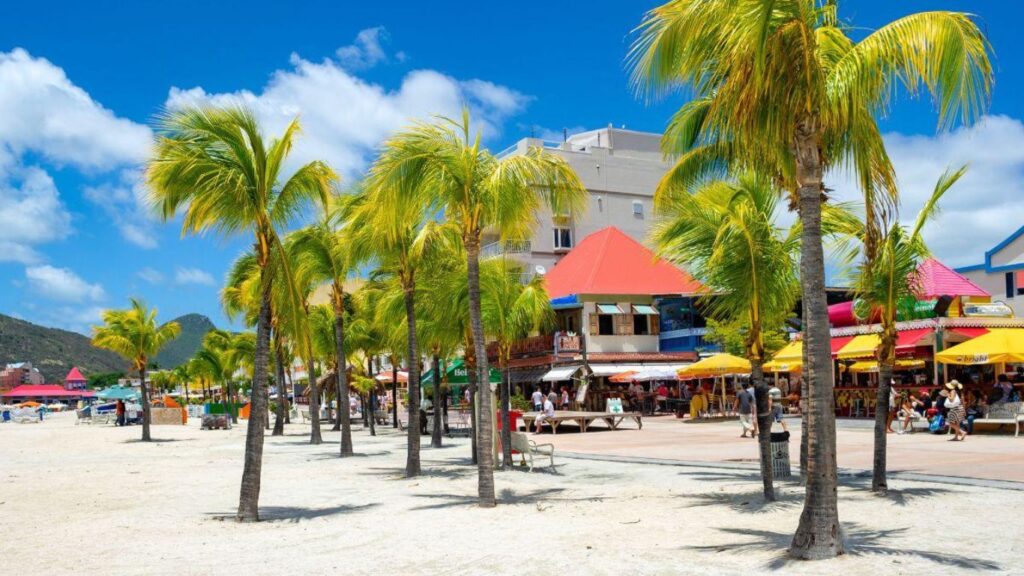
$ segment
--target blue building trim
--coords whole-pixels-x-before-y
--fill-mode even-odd
[[[1024,263],[995,266],[992,265],[992,257],[1022,235],[1024,235],[1024,226],[1022,226],[1013,233],[991,249],[985,252],[984,263],[956,268],[955,271],[959,273],[983,270],[987,273],[994,273],[1024,270]]]

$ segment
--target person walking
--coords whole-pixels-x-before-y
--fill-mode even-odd
[[[947,422],[954,432],[955,437],[949,441],[963,441],[968,433],[962,429],[961,425],[964,421],[966,416],[966,411],[963,403],[962,394],[963,385],[954,379],[946,384],[947,392],[945,406],[947,410]]]
[[[769,391],[769,411],[772,417],[772,422],[780,424],[783,430],[784,431],[788,432],[788,428],[783,419],[784,413],[784,408],[782,402],[783,392],[780,388],[773,386]]]
[[[121,400],[117,400],[115,409],[115,413],[116,417],[115,424],[117,426],[125,426],[125,403]]]
[[[754,439],[756,430],[753,420],[753,415],[752,411],[753,399],[750,393],[745,389],[741,387],[737,387],[736,394],[736,399],[734,405],[734,411],[738,413],[740,422],[742,429],[741,437],[746,439],[748,431],[750,432],[750,437]]]

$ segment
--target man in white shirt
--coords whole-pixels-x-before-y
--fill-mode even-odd
[[[531,397],[533,406],[535,411],[540,412],[543,408],[544,396],[539,387],[536,387]]]
[[[538,416],[535,422],[535,433],[540,434],[541,432],[542,424],[550,418],[554,417],[555,413],[554,405],[549,398],[544,400],[542,413]]]

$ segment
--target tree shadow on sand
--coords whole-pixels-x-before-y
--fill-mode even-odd
[[[545,503],[574,502],[600,502],[606,498],[600,497],[570,498],[558,496],[567,490],[563,488],[547,488],[526,492],[518,492],[507,488],[500,491],[497,498],[499,503],[508,505],[521,504],[534,504],[542,508]],[[474,496],[443,494],[416,494],[415,497],[437,501],[436,503],[411,508],[415,510],[431,510],[467,506],[476,506],[479,502],[478,497]]]
[[[771,513],[795,508],[802,503],[804,496],[802,492],[797,490],[780,490],[776,486],[776,501],[770,503],[764,499],[762,489],[740,492],[708,492],[696,494],[680,494],[681,497],[696,501],[687,507],[699,508],[697,507],[725,506],[736,512],[743,513]]]
[[[167,443],[190,442],[194,441],[194,438],[171,438],[159,439],[155,438],[148,441],[144,441],[138,438],[126,439],[121,442],[125,444],[162,444]]]
[[[406,477],[405,472],[405,466],[401,467],[369,467],[366,472],[360,472],[361,475],[372,476],[385,476],[392,480],[414,480],[421,477],[430,478],[459,479],[475,474],[476,468],[460,467],[451,468],[445,467],[438,468],[430,467],[423,468],[419,475],[411,478]]]
[[[941,566],[967,570],[979,570],[998,571],[1002,570],[1001,565],[990,560],[962,555],[955,555],[932,550],[916,549],[901,545],[896,542],[909,528],[882,529],[869,529],[855,523],[844,523],[843,528],[846,553],[852,556],[884,556],[894,560],[902,558],[927,560]],[[798,561],[788,556],[786,552],[792,541],[792,534],[762,530],[731,528],[713,528],[718,531],[733,537],[745,537],[753,539],[743,542],[731,541],[717,545],[687,546],[690,550],[709,552],[742,554],[751,551],[779,552],[777,556],[768,562],[767,567],[772,570],[784,569],[790,564]]]
[[[263,506],[259,507],[260,522],[297,523],[303,520],[310,520],[337,515],[354,513],[378,506],[377,502],[358,505],[341,505],[315,508],[311,507],[277,506]],[[232,514],[212,513],[207,515],[218,521],[233,521],[236,517]]]

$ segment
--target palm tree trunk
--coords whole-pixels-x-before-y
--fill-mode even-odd
[[[431,448],[442,448],[442,424],[443,416],[441,408],[440,369],[440,361],[438,355],[434,354],[432,358],[433,366],[433,410],[434,414],[432,430]]]
[[[314,445],[318,445],[322,443],[322,439],[320,423],[320,393],[315,374],[315,365],[311,358],[306,360],[309,385],[309,401],[311,421],[311,429],[310,444]]]
[[[415,306],[415,285],[411,278],[403,284],[405,305],[407,317],[408,341],[407,355],[408,359],[408,369],[409,425],[408,430],[406,476],[411,477],[417,476],[421,473],[420,452],[420,381],[419,356],[416,335]]]
[[[476,398],[478,387],[477,374],[475,366],[475,356],[470,352],[474,347],[470,344],[467,348],[465,363],[467,370],[467,383],[470,391],[469,400],[469,406],[471,422],[471,460],[473,464],[478,464],[478,458],[477,447],[478,443],[477,433],[478,431],[476,407],[477,403]]]
[[[754,384],[756,401],[756,414],[758,429],[759,455],[764,497],[766,502],[772,502],[776,500],[773,483],[772,459],[770,441],[772,422],[769,406],[768,387],[763,375],[763,359],[752,359],[751,364],[751,378]]]
[[[275,342],[276,368],[276,380],[281,383],[278,386],[278,398],[277,413],[272,434],[272,436],[284,436],[284,427],[287,411],[283,385],[285,372],[284,368],[285,362],[284,354],[279,342]]]
[[[237,425],[237,413],[235,409],[234,396],[234,391],[230,378],[226,383],[227,392],[228,408],[230,414],[231,420],[233,425]]]
[[[146,367],[144,366],[139,370],[140,380],[140,386],[142,406],[142,440],[147,442],[151,441],[150,427],[151,423],[151,416],[149,398],[148,388],[146,384]]]
[[[515,424],[510,421],[510,375],[508,365],[508,358],[503,358],[502,367],[502,379],[500,393],[501,412],[500,416],[502,425],[501,435],[502,451],[502,468],[507,469],[512,468],[511,439],[512,426]]]
[[[292,402],[295,403],[294,387],[294,383],[292,377],[291,368],[289,364],[284,370],[284,374],[287,381],[287,390],[292,392]],[[291,424],[290,419],[290,410],[285,411],[285,424]],[[286,393],[286,400],[287,398],[287,391]]]
[[[244,463],[240,492],[239,504],[236,519],[241,522],[258,522],[258,507],[261,479],[261,473],[264,433],[263,421],[266,416],[265,391],[268,379],[271,284],[268,280],[263,287],[260,310],[258,316],[253,378],[250,400],[250,417],[247,428]]]
[[[842,554],[844,549],[838,515],[835,419],[830,342],[827,308],[821,223],[823,189],[818,118],[808,116],[798,120],[794,142],[799,200],[799,214],[802,225],[800,272],[803,302],[806,311],[805,340],[809,361],[806,367],[808,382],[807,414],[808,454],[807,480],[804,506],[790,550],[791,555],[801,559],[826,559]]]
[[[348,400],[349,394],[349,386],[347,378],[345,341],[344,336],[344,309],[342,305],[335,303],[335,321],[334,325],[337,365],[336,371],[337,385],[337,411],[341,429],[340,452],[340,457],[348,457],[354,455],[353,447],[350,416]]]
[[[367,393],[367,402],[368,410],[364,410],[364,420],[368,421],[368,424],[371,436],[376,436],[375,425],[375,401],[374,396],[375,390],[375,386]],[[367,358],[368,374],[374,374],[373,365],[373,357],[371,356]]]
[[[801,416],[800,473],[801,485],[806,485],[806,478],[808,446],[808,412],[807,407],[808,389],[807,366],[809,365],[808,354],[808,350],[805,337],[802,349],[802,369],[800,375],[800,396],[799,405]],[[807,321],[806,306],[802,306],[802,327],[806,330]],[[830,378],[834,378],[831,374],[833,363],[829,362]]]
[[[477,364],[478,380],[481,384],[481,392],[479,397],[480,417],[478,424],[479,435],[477,447],[479,504],[483,507],[494,507],[496,504],[494,478],[493,445],[494,440],[492,423],[493,413],[485,344],[482,326],[479,269],[479,237],[471,235],[465,239],[467,254],[469,311],[471,330],[474,342],[475,354]]]
[[[398,397],[397,374],[398,370],[397,363],[397,359],[391,356],[392,372],[392,400],[393,422],[393,428],[398,428]]]
[[[887,483],[887,438],[889,407],[889,399],[895,359],[895,334],[883,334],[882,343],[879,353],[879,380],[877,394],[874,433],[874,445],[872,487],[873,492],[886,492],[888,488]]]

